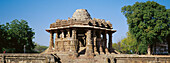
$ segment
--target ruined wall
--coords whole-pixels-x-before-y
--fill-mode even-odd
[[[54,56],[49,55],[37,54],[0,54],[0,63],[54,63],[57,62],[53,59],[55,59]]]
[[[170,55],[130,55],[123,54],[119,55],[115,55],[111,57],[115,57],[113,58],[111,58],[115,60],[113,61],[116,63],[170,63]]]
[[[97,55],[93,57],[95,58],[90,58],[83,55],[78,56],[80,57],[74,58],[68,56],[70,55],[66,54],[51,55],[43,54],[0,54],[0,63],[61,63],[59,62],[64,63],[170,63],[170,55],[150,55],[152,56],[146,55],[142,55],[126,54],[109,54]]]
[[[119,63],[170,63],[170,58],[163,57],[165,58],[161,57],[128,57],[130,58],[126,57],[119,57],[121,58],[116,58],[116,61],[114,62]]]
[[[66,38],[62,39],[58,39],[54,42],[58,44],[54,45],[56,46],[57,50],[56,52],[60,52],[58,51],[64,52],[68,52],[70,49],[70,38],[68,39],[69,38]]]

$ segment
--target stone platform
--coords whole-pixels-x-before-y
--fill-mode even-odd
[[[69,54],[50,54],[52,55],[48,54],[0,54],[0,63],[170,63],[170,55],[143,55],[127,54],[105,54],[97,55],[92,58],[86,57],[85,55],[81,55],[76,58],[72,58],[67,55]]]

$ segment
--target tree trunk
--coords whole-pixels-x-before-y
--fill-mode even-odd
[[[170,39],[170,35],[169,35],[166,40],[167,40],[168,46],[168,54],[170,54],[170,41],[169,37]]]
[[[148,50],[147,48],[148,55],[151,55],[151,45],[148,45]]]
[[[135,46],[137,47],[137,51],[134,52],[137,54],[139,54],[138,47],[139,46]]]

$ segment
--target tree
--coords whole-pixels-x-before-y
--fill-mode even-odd
[[[136,40],[128,31],[127,33],[127,37],[122,40],[121,41],[121,45],[122,51],[124,51],[126,53],[137,53],[138,47],[138,45]]]
[[[49,47],[45,46],[42,46],[36,43],[34,44],[36,45],[34,49],[34,50],[39,53],[43,52],[44,51]]]
[[[138,44],[138,54],[147,54],[147,45],[142,43]]]
[[[145,45],[148,45],[148,54],[151,54],[151,47],[154,43],[159,42],[167,41],[166,40],[167,38],[170,34],[170,18],[169,13],[170,13],[169,9],[166,9],[165,6],[159,4],[153,1],[151,2],[152,1],[149,1],[145,2],[137,2],[133,5],[132,6],[130,5],[122,7],[121,13],[122,12],[124,14],[127,19],[127,22],[129,26],[129,30],[132,35],[134,35],[134,37],[138,40],[136,41]]]
[[[120,46],[120,42],[116,43],[113,43],[112,46],[113,48],[120,52],[121,52]]]
[[[32,40],[34,38],[34,34],[36,34],[31,30],[33,29],[29,27],[27,22],[24,20],[19,21],[19,20],[16,19],[11,22],[9,23],[6,23],[6,25],[1,25],[0,33],[2,33],[0,43],[1,41],[2,45],[0,48],[1,52],[3,51],[10,52],[14,52],[19,53],[24,52],[24,44],[26,47],[26,52],[33,52],[33,50],[35,46]]]
[[[113,45],[114,48],[120,52],[123,53],[127,54],[138,53],[138,47],[139,43],[138,45],[137,42],[135,38],[134,39],[133,35],[131,35],[128,31],[127,33],[127,37],[123,39],[119,42],[116,44],[115,42]]]
[[[3,47],[5,47],[4,43],[5,44],[7,44],[7,38],[8,36],[7,31],[7,27],[4,25],[0,25],[0,52],[2,52]]]

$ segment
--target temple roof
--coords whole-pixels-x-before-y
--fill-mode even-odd
[[[68,18],[68,20],[61,20],[57,19],[55,23],[50,24],[50,29],[46,29],[49,31],[50,30],[66,28],[74,28],[72,27],[79,28],[90,28],[97,29],[110,30],[111,31],[112,30],[113,32],[112,28],[113,30],[112,23],[111,25],[110,21],[106,21],[103,19],[99,19],[93,18],[93,20],[90,16],[90,15],[86,9],[77,9],[74,13],[72,17],[73,18]]]
[[[91,17],[87,10],[85,9],[77,9],[74,13],[71,19],[82,20],[92,19],[91,18]]]

